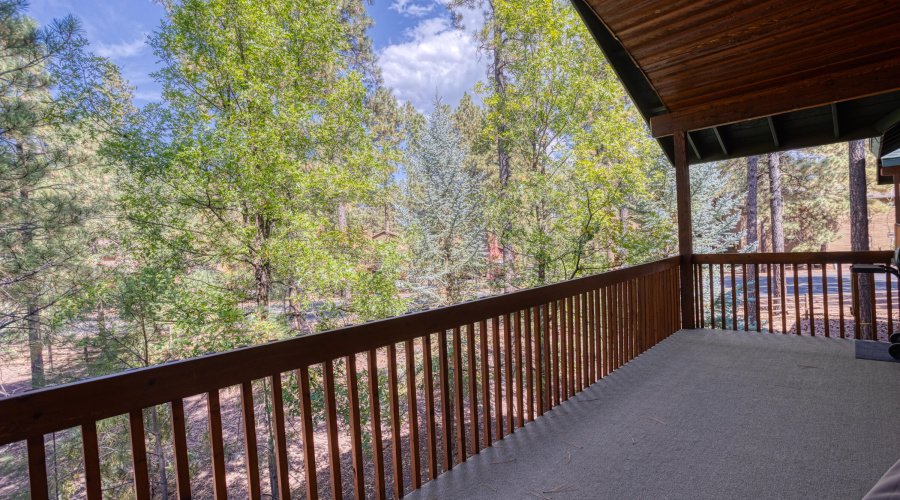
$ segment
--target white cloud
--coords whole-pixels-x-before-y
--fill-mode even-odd
[[[116,44],[105,44],[101,42],[97,42],[95,51],[97,55],[105,58],[116,59],[121,59],[133,57],[139,55],[147,46],[144,36],[131,42],[123,42]]]
[[[484,76],[485,66],[478,57],[478,44],[469,33],[454,29],[445,18],[432,18],[420,22],[405,34],[412,40],[406,42],[387,46],[378,54],[386,85],[393,88],[395,95],[400,102],[409,101],[420,111],[430,111],[436,91],[447,104],[455,105],[465,91],[471,91],[477,81]]]
[[[403,15],[410,17],[421,17],[433,10],[436,5],[435,3],[431,3],[424,5],[417,4],[414,0],[395,0],[389,8]]]

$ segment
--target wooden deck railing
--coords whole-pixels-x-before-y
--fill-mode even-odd
[[[194,479],[189,472],[184,399],[205,394],[213,496],[225,499],[230,481],[227,473],[220,390],[238,386],[247,497],[261,498],[254,392],[262,379],[268,384],[265,418],[272,423],[278,498],[287,500],[294,493],[313,499],[320,495],[316,473],[326,467],[317,463],[312,396],[323,399],[328,489],[332,498],[341,498],[348,484],[359,499],[369,490],[382,499],[391,491],[397,499],[561,403],[680,328],[678,258],[665,260],[547,286],[289,340],[279,341],[21,394],[0,400],[0,446],[26,440],[31,498],[48,498],[45,435],[80,427],[83,455],[84,491],[89,499],[101,499],[101,472],[97,422],[115,416],[128,415],[134,491],[138,500],[151,497],[144,411],[156,405],[169,405],[175,485],[179,498],[190,498]],[[300,433],[296,439],[286,432],[286,418],[299,418]],[[341,465],[341,442],[349,443],[350,464]],[[338,398],[346,408],[348,424],[339,426]],[[387,408],[383,408],[381,375],[387,371]],[[382,421],[389,420],[390,440],[385,444]],[[364,459],[373,464],[374,474],[364,475]],[[405,381],[398,374],[398,363],[404,363]],[[408,465],[401,450],[408,449]],[[423,400],[424,416],[417,409]]]
[[[695,296],[695,318],[698,326],[724,329],[766,331],[809,335],[866,338],[874,325],[873,340],[886,340],[894,328],[896,285],[890,275],[851,275],[849,265],[858,263],[875,264],[888,264],[893,254],[888,251],[862,252],[755,253],[751,254],[700,254],[692,256]],[[860,296],[868,297],[871,321],[860,321]]]

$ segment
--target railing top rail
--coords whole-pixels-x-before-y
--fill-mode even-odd
[[[144,408],[270,376],[416,338],[428,334],[537,306],[558,299],[677,267],[679,260],[674,257],[658,261],[531,289],[310,335],[193,358],[28,392],[0,399],[0,445],[6,444],[123,414],[138,408]]]
[[[889,262],[894,253],[890,251],[843,252],[802,252],[780,253],[738,253],[716,254],[695,254],[692,258],[692,263],[697,264],[827,264],[884,263]]]

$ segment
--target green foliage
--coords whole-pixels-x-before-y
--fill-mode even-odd
[[[410,286],[416,291],[417,299],[426,306],[453,304],[473,297],[477,280],[485,268],[486,241],[483,216],[484,204],[482,189],[483,176],[465,161],[467,153],[459,133],[453,126],[452,117],[438,99],[426,129],[412,143],[406,168],[407,177],[403,187],[404,203],[399,211],[399,219],[410,247]]]
[[[554,0],[514,0],[493,3],[493,31],[503,33],[502,48],[508,80],[479,86],[487,108],[487,137],[501,137],[511,161],[512,176],[509,187],[499,192],[491,209],[492,232],[512,243],[525,268],[519,275],[519,286],[530,286],[600,271],[612,265],[633,262],[641,237],[627,208],[644,195],[644,164],[654,158],[654,148],[643,124],[575,10],[567,3]],[[503,228],[504,221],[512,221],[509,229]]]

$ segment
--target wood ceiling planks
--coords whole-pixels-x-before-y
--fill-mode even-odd
[[[669,135],[678,128],[693,130],[900,89],[900,1],[820,0],[587,0],[592,10],[621,44],[658,94],[668,113],[650,119],[654,137]]]

